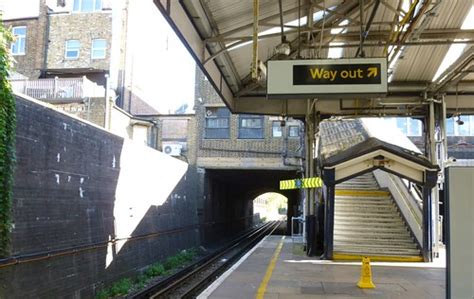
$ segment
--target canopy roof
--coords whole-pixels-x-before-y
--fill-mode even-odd
[[[438,97],[447,93],[448,111],[474,112],[474,76],[472,63],[474,55],[474,13],[468,17],[473,5],[471,0],[448,1],[440,0],[259,0],[258,23],[258,59],[261,63],[260,70],[264,72],[267,60],[329,58],[353,58],[357,56],[374,57],[387,57],[389,64],[389,92],[386,98],[363,96],[357,98],[320,98],[316,108],[323,113],[334,114],[377,114],[381,113],[402,115],[424,113],[423,101],[428,97]],[[306,114],[307,104],[305,100],[267,100],[265,80],[252,80],[251,74],[254,19],[253,0],[236,1],[232,0],[206,1],[183,0],[179,1],[155,0],[156,4],[188,48],[204,72],[231,110],[235,112],[262,113],[297,116]],[[448,53],[454,63],[448,68],[440,67]],[[290,50],[287,56],[280,50],[285,43],[289,45]]]

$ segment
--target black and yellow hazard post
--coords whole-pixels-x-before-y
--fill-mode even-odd
[[[321,188],[323,184],[321,178],[317,177],[312,177],[310,178],[296,179],[280,181],[280,190],[299,189]]]
[[[361,272],[361,276],[359,281],[357,284],[358,287],[364,289],[374,289],[375,287],[374,283],[372,281],[372,276],[370,262],[370,258],[368,257],[363,257],[362,261]]]

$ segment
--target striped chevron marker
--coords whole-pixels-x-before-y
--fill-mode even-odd
[[[323,183],[320,177],[311,177],[311,178],[297,179],[288,180],[280,181],[280,190],[297,189],[315,188],[319,188],[322,187]]]

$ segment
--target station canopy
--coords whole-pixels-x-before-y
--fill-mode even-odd
[[[448,114],[457,111],[474,113],[474,62],[474,13],[472,0],[268,0],[221,0],[217,1],[203,0],[155,0],[156,5],[174,29],[229,108],[235,113],[261,113],[278,115],[299,116],[305,115],[311,101],[317,99],[316,108],[323,114],[352,115],[356,113],[366,115],[382,114],[408,115],[425,114],[427,99],[441,100],[445,95]],[[281,60],[355,59],[355,58],[387,58],[386,69],[383,73],[388,83],[387,93],[382,94],[316,95],[299,98],[288,95],[284,98],[270,99],[267,95],[268,60]]]

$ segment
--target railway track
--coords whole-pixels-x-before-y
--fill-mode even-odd
[[[205,257],[200,260],[154,285],[150,286],[136,294],[131,298],[194,298],[216,279],[220,275],[261,240],[265,236],[271,234],[281,223],[281,221],[273,221],[265,224],[257,228],[246,233],[235,240],[228,245]]]

